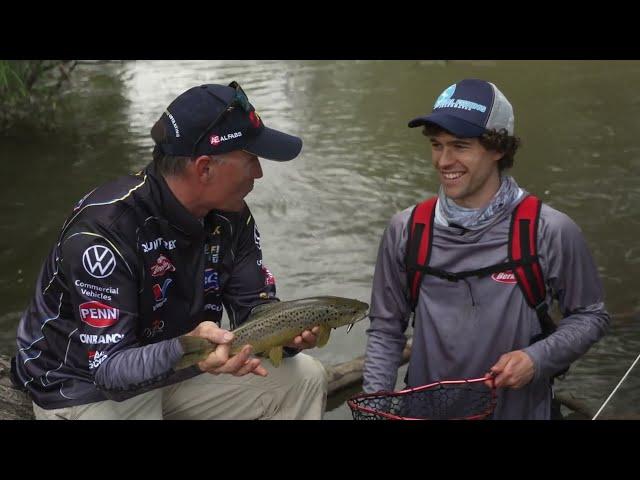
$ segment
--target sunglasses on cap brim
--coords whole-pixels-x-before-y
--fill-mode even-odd
[[[235,90],[234,96],[231,100],[209,125],[205,128],[203,132],[196,141],[192,153],[192,157],[196,157],[196,151],[199,144],[212,128],[216,125],[228,114],[238,107],[248,113],[252,111],[253,108],[250,103],[247,96],[241,87],[236,81],[232,81],[228,86]]]

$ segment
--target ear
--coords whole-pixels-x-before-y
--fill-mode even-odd
[[[492,150],[491,152],[492,156],[492,160],[497,163],[503,157],[505,153],[500,151]]]
[[[207,183],[213,175],[213,171],[214,163],[210,157],[205,155],[201,155],[193,161],[193,168],[196,178],[203,182]]]

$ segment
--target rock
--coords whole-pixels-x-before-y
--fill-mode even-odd
[[[31,401],[27,394],[13,387],[10,378],[10,359],[0,354],[0,420],[34,420],[34,415]],[[364,362],[364,355],[342,364],[326,367],[329,377],[329,395],[333,396],[361,381]],[[579,400],[570,395],[557,394],[558,400],[573,412],[564,419],[587,419],[593,416],[592,412]],[[639,415],[620,415],[618,416],[605,416],[601,419],[618,419],[635,420],[640,419]],[[411,340],[410,338],[403,352],[403,364],[408,361],[411,349]]]
[[[350,387],[362,381],[365,355],[337,365],[325,366],[328,376],[328,395],[331,396],[342,390]],[[412,341],[410,337],[403,351],[402,363],[403,365],[408,362],[410,356]]]
[[[10,378],[10,358],[0,355],[0,420],[30,420],[34,419],[32,404],[30,399],[27,394],[13,387]]]

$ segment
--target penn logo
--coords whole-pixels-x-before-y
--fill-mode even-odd
[[[93,327],[99,328],[103,328],[111,326],[118,322],[119,316],[119,309],[110,306],[96,301],[92,301],[84,303],[79,306],[80,317],[83,322]]]
[[[515,284],[518,282],[517,281],[513,272],[511,271],[508,271],[504,272],[498,272],[491,275],[491,278],[495,281],[501,283],[511,284]]]

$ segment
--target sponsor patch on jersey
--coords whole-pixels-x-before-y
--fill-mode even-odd
[[[260,249],[261,251],[260,236],[260,235],[256,225],[254,223],[254,241],[259,251]]]
[[[211,311],[220,312],[224,309],[223,308],[221,304],[205,304],[204,307],[204,311]]]
[[[207,292],[212,291],[216,291],[219,289],[218,272],[211,268],[205,269],[204,274],[204,291]]]
[[[169,278],[164,281],[162,286],[155,284],[152,286],[152,290],[156,303],[153,307],[153,311],[155,311],[161,307],[166,303],[167,299],[167,291],[173,280]]]
[[[497,272],[492,274],[491,277],[494,281],[501,283],[511,284],[515,284],[518,282],[517,281],[513,272],[511,271],[508,271],[504,272]]]
[[[96,368],[106,360],[107,356],[104,352],[98,351],[88,351],[89,369],[91,370]]]
[[[145,328],[142,334],[147,338],[152,338],[159,334],[163,333],[165,322],[159,319],[156,319],[152,321],[151,327]]]
[[[80,281],[81,280],[75,280],[74,285],[79,288],[81,294],[86,297],[90,297],[95,298],[101,300],[111,301],[113,296],[119,294],[119,287],[114,288],[110,286],[98,286]]]
[[[176,270],[169,258],[162,254],[161,253],[156,260],[155,264],[151,266],[150,270],[153,277],[159,277],[164,276],[166,272],[172,272]]]
[[[261,268],[263,274],[265,279],[265,286],[271,285],[275,285],[275,278],[266,266],[262,265]]]
[[[110,306],[97,301],[93,301],[80,304],[79,309],[81,321],[93,327],[100,328],[108,327],[114,325],[119,319],[119,309]]]
[[[168,250],[172,250],[176,248],[176,240],[166,240],[162,237],[159,237],[154,240],[148,242],[144,242],[140,244],[143,250],[143,253],[151,252],[161,247],[163,247]]]
[[[211,263],[215,264],[219,262],[219,252],[220,246],[218,245],[210,245],[209,247],[209,251],[207,254],[210,258]]]
[[[87,273],[88,273],[95,278],[106,278],[114,271],[116,264],[116,259],[114,254],[108,247],[101,245],[95,245],[87,248],[84,252],[82,258],[83,265]]]
[[[125,335],[118,333],[112,334],[99,335],[83,334],[79,334],[80,341],[84,344],[90,344],[94,345],[101,344],[110,344],[117,343],[123,339]]]

